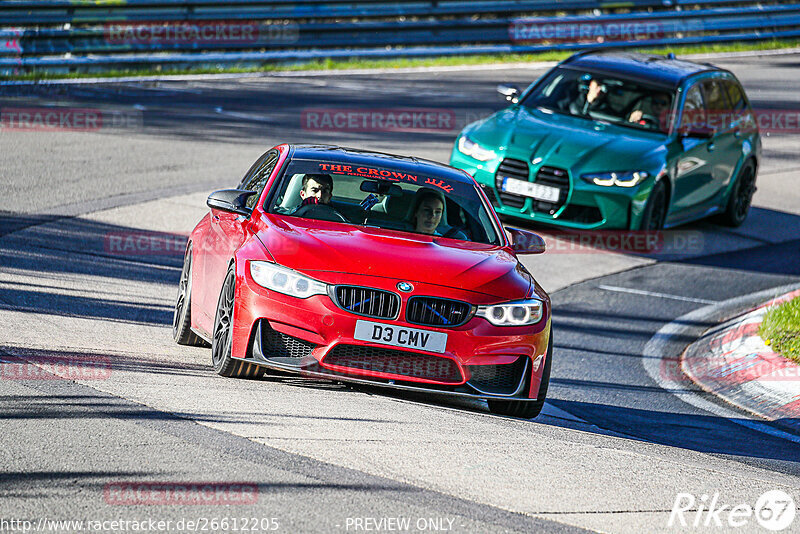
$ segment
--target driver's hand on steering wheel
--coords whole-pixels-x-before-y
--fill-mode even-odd
[[[642,121],[643,114],[642,110],[634,110],[634,112],[633,110],[629,116],[628,121],[629,122],[635,122],[640,123],[638,122]]]

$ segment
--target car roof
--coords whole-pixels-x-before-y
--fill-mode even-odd
[[[685,79],[700,73],[713,71],[724,72],[729,72],[709,64],[702,64],[679,59],[669,56],[656,55],[619,51],[589,51],[576,54],[564,61],[562,65],[574,68],[578,68],[600,73],[615,74],[673,88],[677,88]]]
[[[448,179],[465,183],[472,183],[471,179],[465,172],[431,160],[409,156],[405,156],[332,145],[292,144],[288,146],[292,149],[291,157],[295,159],[320,159],[336,163],[370,165],[375,166],[386,165],[399,171],[424,174],[446,175]]]

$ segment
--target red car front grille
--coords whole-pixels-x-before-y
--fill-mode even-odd
[[[397,350],[353,345],[336,345],[323,360],[323,365],[332,365],[367,371],[431,380],[448,383],[462,383],[462,375],[456,362],[448,358]]]
[[[356,286],[343,286],[336,286],[334,291],[335,303],[340,307],[355,314],[379,318],[391,319],[396,318],[400,307],[400,299],[397,294],[387,291]]]
[[[471,306],[464,302],[454,300],[437,298],[435,297],[416,296],[409,298],[406,311],[406,320],[413,324],[450,327],[462,325],[471,317]]]

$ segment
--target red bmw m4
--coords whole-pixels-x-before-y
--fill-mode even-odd
[[[331,146],[281,145],[268,151],[252,166],[236,189],[216,191],[208,197],[209,211],[189,236],[174,314],[173,336],[180,345],[211,345],[214,371],[227,377],[259,377],[272,370],[387,387],[484,399],[493,413],[528,418],[537,416],[543,407],[549,380],[552,352],[550,298],[518,259],[519,254],[544,252],[544,243],[538,235],[509,227],[510,241],[486,197],[469,174],[432,161]]]

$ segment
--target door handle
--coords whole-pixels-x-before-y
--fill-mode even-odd
[[[715,145],[712,141],[712,143],[709,143],[707,149],[709,152],[713,152],[715,149]]]
[[[213,214],[212,215],[213,220],[217,221],[221,219],[220,218],[219,215]]]
[[[736,138],[740,138],[742,134],[741,135],[741,130],[738,128],[734,130],[734,135]]]

